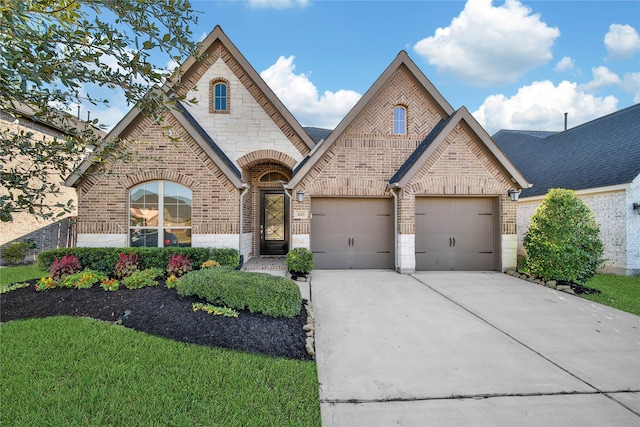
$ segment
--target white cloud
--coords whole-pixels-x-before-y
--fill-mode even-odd
[[[250,7],[255,8],[260,8],[285,9],[289,8],[298,7],[303,8],[309,5],[309,0],[249,0]]]
[[[627,92],[634,94],[633,102],[640,103],[640,72],[636,73],[625,73],[622,84],[623,89]]]
[[[514,96],[508,97],[502,94],[489,96],[473,115],[491,135],[501,129],[541,130],[550,131],[562,131],[564,124],[564,113],[567,112],[569,127],[574,127],[585,122],[616,111],[618,99],[613,96],[599,97],[583,91],[577,83],[564,81],[556,86],[551,81],[539,81],[520,88]]]
[[[516,0],[506,0],[503,6],[493,7],[491,0],[469,0],[458,17],[454,18],[449,27],[437,29],[434,36],[423,39],[414,46],[415,51],[425,58],[441,72],[451,72],[466,82],[480,86],[513,82],[531,68],[544,64],[552,59],[551,47],[560,33],[558,29],[550,27],[540,20],[540,14],[531,14],[531,10]]]
[[[574,69],[575,65],[574,60],[570,57],[564,57],[554,66],[554,71],[561,72],[570,71]]]
[[[611,71],[606,67],[602,66],[592,68],[593,79],[588,83],[579,87],[586,91],[596,91],[606,86],[613,85],[618,85],[622,83],[620,77],[615,73]]]
[[[281,56],[276,63],[260,73],[262,77],[280,99],[302,125],[328,128],[333,129],[344,117],[357,102],[361,98],[361,94],[350,90],[340,90],[336,92],[326,91],[320,96],[316,87],[305,74],[295,74],[294,55],[287,58]]]
[[[605,35],[604,42],[607,50],[612,58],[628,58],[634,55],[638,51],[640,51],[640,37],[634,27],[629,25],[611,24],[609,28],[609,32]]]

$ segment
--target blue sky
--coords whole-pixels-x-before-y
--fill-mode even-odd
[[[563,130],[565,112],[569,113],[569,128],[640,102],[640,1],[500,1],[480,0],[458,1],[365,1],[257,0],[253,1],[191,1],[194,9],[202,12],[194,29],[194,37],[201,40],[219,24],[232,41],[267,82],[302,125],[334,128],[401,50],[405,50],[417,65],[454,108],[466,106],[491,135],[501,129]],[[109,111],[97,112],[106,124],[114,126],[129,107],[115,99]]]

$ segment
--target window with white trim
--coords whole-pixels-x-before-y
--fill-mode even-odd
[[[402,106],[395,106],[393,112],[393,124],[394,134],[399,135],[403,135],[407,133],[407,121],[406,119],[407,115],[407,111],[406,107]]]
[[[174,246],[185,247],[191,247],[192,206],[192,191],[186,187],[172,181],[151,181],[139,185],[131,189],[129,193],[129,246],[162,247]]]

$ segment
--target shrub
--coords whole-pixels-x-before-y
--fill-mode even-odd
[[[137,289],[145,287],[153,286],[157,286],[159,284],[155,279],[163,275],[163,270],[156,268],[153,268],[134,272],[129,276],[125,278],[121,281],[127,289]]]
[[[240,255],[238,250],[230,248],[211,248],[210,258],[218,262],[222,266],[229,266],[234,268],[238,267],[240,260]]]
[[[60,286],[61,287],[83,289],[87,289],[93,287],[93,285],[107,278],[103,273],[94,270],[86,269],[81,272],[70,275],[64,278]]]
[[[81,265],[77,257],[73,255],[65,255],[60,259],[56,258],[51,266],[49,270],[50,275],[52,279],[57,280],[61,279],[69,275],[75,274],[81,270]]]
[[[190,261],[187,255],[178,254],[177,256],[172,254],[170,259],[166,270],[167,274],[178,277],[182,276],[192,270],[192,266]]]
[[[118,279],[122,279],[129,276],[135,272],[139,270],[139,258],[138,254],[134,254],[131,252],[128,254],[119,253],[119,259],[115,266],[114,272],[114,276]]]
[[[18,264],[23,262],[31,246],[29,243],[23,242],[13,242],[3,249],[0,256],[10,264]]]
[[[603,256],[604,246],[599,236],[599,228],[591,211],[582,200],[575,196],[574,191],[561,189],[551,189],[531,218],[529,229],[524,237],[523,245],[526,252],[527,267],[531,273],[546,280],[557,280],[583,283],[595,274],[604,262]]]
[[[305,248],[296,248],[289,251],[287,255],[286,260],[287,269],[291,272],[303,273],[304,274],[309,273],[313,268],[313,253]]]
[[[263,273],[254,273],[235,270],[231,267],[226,266],[212,269],[205,269],[191,272],[181,278],[176,287],[180,296],[197,296],[208,301],[209,303],[223,305],[239,310],[246,309],[274,317],[293,317],[299,314],[302,301],[300,291],[296,283],[290,279]]]

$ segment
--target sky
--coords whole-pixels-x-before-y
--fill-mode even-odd
[[[401,51],[405,51],[454,109],[466,107],[491,136],[501,129],[561,131],[564,127],[564,113],[568,113],[568,128],[573,127],[640,102],[640,0],[606,0],[492,1],[488,0],[442,1],[419,0],[409,1],[239,0],[216,1],[192,1],[193,8],[200,12],[197,25],[193,25],[194,39],[203,40],[218,24],[302,125],[333,129]],[[114,99],[109,109],[91,112],[109,126],[114,126],[129,109],[124,100]]]

